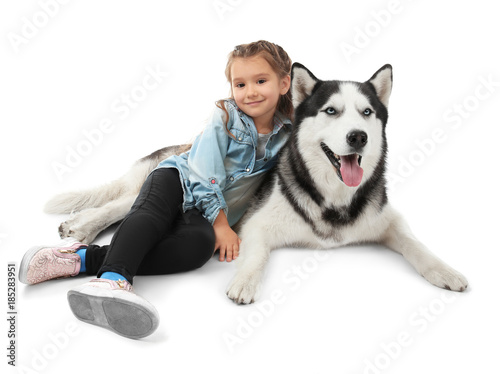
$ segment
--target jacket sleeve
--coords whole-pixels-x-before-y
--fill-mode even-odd
[[[226,156],[229,143],[229,137],[225,129],[225,125],[223,111],[217,108],[214,112],[209,122],[202,133],[199,135],[193,144],[188,159],[190,187],[195,201],[195,206],[210,223],[213,224],[221,209],[227,214],[227,205],[223,196],[222,191],[226,183],[226,174],[224,162]]]

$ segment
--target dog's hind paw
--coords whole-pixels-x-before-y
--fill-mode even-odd
[[[462,292],[465,291],[468,286],[468,282],[466,278],[461,273],[446,265],[440,265],[430,268],[422,273],[422,274],[429,282],[438,287],[454,291]]]
[[[232,281],[228,287],[226,292],[227,296],[235,302],[239,304],[248,304],[252,303],[256,300],[257,296],[260,286],[259,277],[243,276],[237,275]]]
[[[70,237],[73,238],[82,243],[88,244],[92,242],[96,236],[95,230],[91,229],[92,225],[91,223],[87,223],[83,220],[81,218],[79,214],[77,214],[65,221],[60,224],[58,229],[59,235],[62,239]]]

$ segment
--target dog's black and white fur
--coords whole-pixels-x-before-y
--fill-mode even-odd
[[[392,87],[392,67],[386,64],[366,82],[321,81],[302,65],[294,64],[292,72],[292,95],[295,112],[294,131],[288,144],[283,150],[277,167],[262,187],[255,203],[242,225],[240,255],[237,261],[238,272],[227,289],[227,295],[238,303],[253,303],[258,291],[265,264],[273,248],[296,245],[318,248],[330,248],[353,243],[373,242],[383,244],[404,256],[422,276],[434,285],[462,292],[467,286],[466,278],[439,259],[414,237],[401,215],[392,208],[387,199],[384,174],[387,149],[385,130],[388,117],[387,107]],[[342,170],[342,163],[357,170],[351,174]],[[362,177],[361,182],[354,180],[344,180],[353,176]],[[356,167],[357,162],[363,171]]]
[[[256,300],[266,262],[272,249],[288,246],[299,246],[315,248],[330,248],[353,243],[380,243],[403,255],[423,277],[436,286],[462,292],[468,286],[465,277],[438,258],[414,237],[401,215],[390,206],[386,193],[385,168],[387,145],[385,133],[388,116],[387,107],[392,88],[392,67],[386,64],[366,82],[324,81],[318,79],[302,65],[295,63],[292,68],[292,94],[294,109],[294,130],[288,142],[282,150],[277,166],[267,175],[246,215],[242,219],[239,231],[241,242],[236,275],[227,288],[227,296],[238,303],[250,303]],[[62,238],[69,236],[86,243],[91,242],[100,231],[123,218],[132,204],[145,178],[158,162],[170,155],[185,151],[185,147],[168,147],[138,161],[128,174],[107,186],[90,191],[57,196],[47,204],[46,212],[59,212],[81,211],[59,226]]]

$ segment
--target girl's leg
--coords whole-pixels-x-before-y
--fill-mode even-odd
[[[183,198],[183,193],[177,169],[157,169],[147,178],[133,206],[116,231],[97,276],[105,272],[112,272],[121,274],[126,279],[114,280],[102,278],[94,279],[84,285],[74,288],[68,292],[68,300],[71,310],[79,320],[105,328],[123,336],[136,339],[147,336],[155,331],[159,323],[159,315],[153,305],[133,292],[131,283],[142,261],[155,246],[170,232],[179,214]],[[92,247],[86,256],[89,266],[88,272],[92,272],[93,263],[98,263],[103,252]]]
[[[98,272],[98,277],[105,272],[114,272],[123,275],[128,282],[132,283],[139,267],[146,255],[166,236],[170,234],[177,218],[182,211],[183,191],[180,183],[178,171],[174,169],[156,169],[148,178],[144,184],[139,195],[130,211],[119,226],[113,237],[102,266]]]
[[[109,245],[105,245],[101,246],[99,245],[91,244],[87,246],[85,257],[86,257],[85,262],[86,275],[92,275],[96,276],[103,263],[107,253],[109,249]]]
[[[201,267],[213,256],[215,244],[215,234],[212,226],[202,215],[197,209],[193,209],[179,215],[171,234],[166,237],[152,250],[144,258],[137,272],[138,275],[151,275],[170,274],[192,270]]]
[[[211,225],[201,214],[198,210],[193,209],[183,213],[181,212],[178,216],[171,233],[166,237],[154,248],[145,256],[137,271],[137,275],[156,275],[177,273],[192,270],[200,267],[206,263],[213,255],[215,243],[215,237],[213,229]],[[86,274],[93,275],[97,274],[103,263],[110,246],[89,245],[86,255]]]

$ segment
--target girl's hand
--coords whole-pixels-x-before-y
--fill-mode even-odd
[[[241,240],[235,232],[231,228],[228,223],[225,213],[221,211],[215,221],[213,226],[215,233],[215,245],[214,252],[219,248],[219,261],[224,261],[225,258],[227,262],[230,262],[238,257],[239,247]]]

